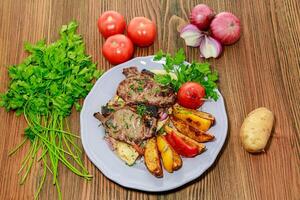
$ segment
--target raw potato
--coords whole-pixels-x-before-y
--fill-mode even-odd
[[[163,175],[163,173],[160,161],[159,153],[157,147],[156,140],[155,136],[147,141],[144,154],[144,158],[145,164],[147,168],[154,176],[158,177],[162,177]]]
[[[264,149],[269,139],[273,125],[274,117],[274,115],[271,111],[264,107],[261,107],[250,112],[243,122],[240,132],[240,136],[244,149],[250,152],[254,153],[264,151]]]

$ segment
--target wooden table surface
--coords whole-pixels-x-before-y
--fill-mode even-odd
[[[59,170],[63,199],[131,199],[136,200],[179,199],[300,199],[300,146],[299,142],[300,116],[300,0],[217,0],[213,1],[177,0],[155,0],[149,1],[135,0],[97,0],[0,0],[0,92],[4,92],[7,88],[9,80],[7,73],[7,66],[19,63],[28,55],[23,48],[24,41],[35,42],[44,37],[47,42],[56,41],[59,28],[73,19],[79,22],[79,32],[83,35],[88,54],[92,55],[94,61],[98,62],[98,68],[107,69],[112,67],[103,57],[100,52],[104,39],[99,35],[96,24],[96,20],[101,13],[107,10],[116,10],[124,15],[127,22],[135,16],[145,16],[156,21],[158,34],[155,44],[147,48],[137,48],[134,56],[145,56],[153,54],[160,49],[171,53],[182,47],[186,49],[187,61],[200,60],[198,49],[186,48],[182,40],[176,30],[181,18],[186,20],[192,7],[201,2],[207,3],[217,12],[226,10],[234,13],[241,19],[242,27],[242,37],[235,45],[225,47],[225,51],[221,58],[210,60],[211,64],[219,71],[220,77],[219,87],[225,99],[229,122],[229,127],[227,140],[215,164],[198,179],[182,187],[172,191],[163,193],[147,193],[123,188],[109,180],[84,156],[85,162],[90,172],[95,177],[89,182],[84,180],[67,171],[63,166]],[[8,113],[1,107],[0,112],[0,199],[32,199],[42,174],[41,165],[35,166],[26,184],[20,187],[18,173],[20,162],[28,147],[28,145],[13,157],[8,157],[8,151],[21,141],[26,124],[23,118],[17,118],[13,112]],[[266,106],[275,113],[276,121],[270,145],[266,152],[258,155],[252,155],[244,151],[239,140],[239,130],[245,116],[252,110],[261,106]],[[40,195],[40,199],[57,199],[56,189],[53,185],[49,176]],[[73,112],[70,121],[72,130],[79,132],[79,113]]]

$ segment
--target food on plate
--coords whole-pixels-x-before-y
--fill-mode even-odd
[[[130,166],[133,165],[138,158],[140,154],[139,153],[134,147],[126,143],[115,139],[111,137],[105,137],[105,139],[110,146],[110,148],[114,151],[116,151],[116,153],[120,159],[124,161],[126,164]]]
[[[153,78],[154,74],[149,71],[145,70],[139,72],[136,67],[130,67],[124,69],[123,74],[127,77],[119,85],[117,91],[117,95],[123,99],[127,105],[132,105],[143,104],[156,106],[161,107],[165,107],[170,106],[174,104],[176,99],[176,96],[172,88],[168,86],[163,86],[157,83]]]
[[[199,154],[205,151],[206,149],[205,145],[202,143],[200,143],[183,134],[176,130],[176,128],[173,128],[168,125],[167,124],[164,128],[166,132],[166,133],[171,134],[173,135],[173,139],[180,138],[183,142],[189,146],[193,147],[193,146],[197,148],[198,152],[197,154]]]
[[[212,141],[215,137],[206,131],[214,124],[215,119],[211,114],[195,110],[203,103],[203,99],[206,95],[204,86],[207,87],[210,98],[217,98],[216,94],[213,90],[216,86],[217,75],[210,71],[209,65],[195,63],[191,65],[185,65],[183,60],[184,56],[183,52],[179,51],[174,59],[166,54],[168,62],[164,65],[166,71],[158,70],[150,71],[146,69],[139,71],[137,67],[132,66],[123,69],[124,80],[120,82],[116,90],[116,94],[101,108],[101,112],[94,113],[94,115],[102,124],[105,130],[105,140],[118,157],[131,167],[138,159],[144,157],[144,162],[148,170],[156,177],[163,177],[163,169],[170,173],[181,168],[183,164],[182,156],[189,158],[194,157],[204,152],[206,148],[202,142]],[[163,82],[158,81],[157,78],[168,79],[168,81]],[[176,103],[176,96],[179,103],[189,108],[183,107]],[[184,83],[190,79],[198,81]],[[175,68],[174,64],[183,68],[181,69]],[[204,83],[203,87],[197,82]],[[163,54],[157,56],[163,58]],[[177,86],[173,85],[175,81]]]
[[[156,26],[154,22],[147,18],[143,17],[136,17],[132,19],[128,25],[127,32],[128,32],[128,36],[136,46],[145,47],[150,45],[153,44],[154,41],[156,36]]]
[[[208,6],[204,4],[200,4],[196,6],[192,9],[190,16],[190,22],[195,25],[201,30],[205,30],[208,29],[211,21],[215,15],[214,11]]]
[[[78,110],[82,107],[78,102],[88,94],[93,85],[92,80],[101,76],[102,72],[97,70],[96,64],[92,61],[91,56],[85,54],[85,44],[81,36],[76,33],[78,25],[74,20],[67,25],[63,25],[60,30],[60,38],[56,41],[50,44],[46,44],[44,40],[39,41],[35,44],[26,43],[25,48],[30,55],[20,64],[14,65],[8,68],[10,80],[8,91],[0,95],[0,106],[5,107],[7,111],[16,111],[16,115],[23,115],[27,123],[27,127],[24,132],[24,141],[10,152],[10,156],[22,148],[24,145],[28,147],[25,155],[22,160],[19,173],[20,177],[20,183],[23,184],[29,176],[32,168],[37,163],[44,167],[35,169],[44,174],[39,179],[35,196],[37,200],[45,182],[49,182],[46,178],[52,177],[58,193],[58,199],[62,199],[59,180],[60,180],[58,168],[62,165],[75,174],[86,179],[92,178],[84,164],[85,162],[81,159],[82,153],[80,148],[75,140],[79,138],[77,134],[71,133],[68,127],[68,116],[71,114],[73,106]]]
[[[185,157],[192,157],[196,156],[199,152],[197,147],[194,145],[190,145],[186,143],[183,139],[178,136],[172,131],[167,133],[166,138],[169,143],[176,152],[181,155]]]
[[[199,83],[193,82],[186,82],[180,87],[177,96],[177,100],[180,105],[184,107],[194,109],[198,109],[204,102],[203,98],[205,97],[205,90]]]
[[[190,125],[181,120],[176,118],[177,117],[171,117],[171,121],[177,130],[183,134],[193,139],[198,142],[206,142],[211,141],[214,139],[214,135],[208,133],[198,129],[199,128]]]
[[[264,107],[262,107],[254,110],[248,114],[243,123],[240,132],[240,138],[242,142],[243,148],[249,152],[254,153],[265,151],[264,150],[270,137],[271,132],[272,130],[274,119],[274,114],[268,109]]]
[[[100,120],[106,131],[109,136],[115,139],[126,142],[130,144],[139,144],[145,139],[152,137],[156,129],[156,118],[152,117],[149,117],[141,119],[140,115],[136,113],[134,109],[130,107],[126,106],[114,111],[113,111],[106,117],[99,113],[99,112],[94,114],[95,117]]]
[[[176,113],[188,114],[192,114],[200,117],[201,118],[209,120],[213,123],[214,123],[215,119],[213,115],[212,114],[197,110],[191,109],[186,108],[181,106],[177,104],[176,103],[173,107],[173,111]]]
[[[218,14],[217,14],[210,24],[210,27],[212,35],[215,39],[219,41],[224,45],[230,45],[236,42],[240,37],[240,30],[241,32],[240,24],[240,20],[233,14],[229,12],[223,12]]]
[[[161,177],[163,176],[163,172],[160,160],[159,152],[158,152],[156,139],[155,137],[151,137],[153,138],[147,140],[145,147],[145,151],[144,156],[145,164],[150,173],[157,177]]]
[[[105,38],[109,38],[107,37],[117,34],[121,34],[125,31],[126,25],[126,23],[124,17],[119,13],[115,11],[106,11],[98,18],[98,22],[97,23],[99,31]]]
[[[172,149],[173,155],[173,171],[175,171],[181,168],[183,163],[182,164],[182,160],[180,156],[174,149],[170,144],[170,148]]]
[[[117,35],[110,36],[105,42],[102,49],[103,56],[112,64],[119,64],[128,60],[131,58],[132,58],[134,51],[134,47],[131,41],[127,36],[120,34],[115,34]]]
[[[181,49],[173,56],[160,51],[155,55],[154,60],[157,61],[165,60],[167,61],[163,66],[164,70],[168,72],[164,74],[156,74],[154,78],[156,82],[162,85],[171,86],[176,93],[182,85],[187,82],[195,82],[201,84],[205,89],[205,99],[212,99],[216,101],[218,98],[218,94],[216,90],[217,88],[218,73],[214,70],[211,70],[209,63],[203,63],[193,62],[189,64],[185,62],[185,55],[183,49]],[[169,73],[174,73],[177,77],[175,80]]]
[[[210,119],[204,118],[200,115],[206,115],[204,114],[195,114],[195,112],[192,112],[188,110],[178,106],[174,106],[173,113],[174,117],[175,117],[194,127],[195,127],[200,130],[205,132],[206,131],[210,128],[213,123],[214,122]],[[207,114],[208,116],[210,115],[208,114]]]
[[[162,162],[165,169],[170,173],[174,172],[173,171],[173,167],[174,159],[173,152],[170,145],[165,138],[166,137],[159,135],[161,136],[157,136],[157,146],[160,153],[161,159],[162,157]]]

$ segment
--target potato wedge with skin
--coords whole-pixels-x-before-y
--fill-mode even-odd
[[[193,139],[198,142],[205,142],[212,141],[214,138],[214,136],[208,133],[202,131],[198,129],[197,128],[190,125],[185,122],[184,121],[174,117],[171,117],[171,120],[176,129],[183,134]]]
[[[206,131],[211,127],[213,121],[212,120],[203,118],[189,111],[188,112],[182,109],[174,109],[173,112],[174,117],[175,117],[200,130],[205,132]]]
[[[199,154],[205,151],[206,149],[205,145],[196,141],[192,139],[187,136],[186,136],[179,132],[175,129],[170,127],[171,126],[165,125],[165,127],[164,128],[167,133],[172,133],[172,132],[174,133],[181,138],[187,143],[193,145],[197,147],[199,151]]]
[[[174,172],[173,171],[173,152],[170,145],[169,144],[163,136],[157,136],[157,146],[161,156],[163,165],[166,170],[170,173]]]
[[[196,110],[185,108],[177,104],[173,106],[174,113],[175,112],[180,113],[193,114],[205,119],[211,120],[213,124],[215,120],[215,119],[213,115],[209,113],[204,112]]]
[[[115,146],[117,155],[128,165],[130,166],[133,165],[139,156],[139,154],[135,149],[135,148],[128,144],[124,142],[118,141],[116,141],[116,145]]]
[[[156,138],[154,137],[150,138],[152,139],[148,139],[148,140],[145,147],[144,158],[145,164],[150,173],[157,177],[161,177],[163,176],[163,172],[160,160],[159,151],[158,153]]]
[[[174,171],[180,169],[182,167],[182,163],[183,163],[181,158],[179,154],[173,149],[171,145],[169,146],[171,147],[173,154],[173,169]]]

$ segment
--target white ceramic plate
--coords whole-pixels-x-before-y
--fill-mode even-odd
[[[103,139],[105,133],[103,127],[99,126],[99,121],[93,117],[93,113],[100,111],[102,105],[104,105],[115,95],[118,84],[125,78],[122,72],[123,68],[133,66],[137,66],[139,70],[145,69],[162,69],[162,62],[157,62],[153,61],[153,56],[147,57],[139,57],[114,67],[106,72],[101,78],[99,78],[85,100],[80,118],[81,132],[81,136],[84,149],[88,157],[94,164],[106,177],[119,184],[125,187],[146,191],[157,192],[170,190],[181,186],[197,178],[209,168],[213,164],[225,141],[227,134],[227,117],[223,98],[219,92],[219,99],[215,102],[205,102],[201,109],[214,115],[216,119],[216,124],[208,131],[214,134],[216,138],[214,141],[206,143],[207,150],[203,153],[193,158],[183,158],[183,165],[181,169],[170,174],[164,170],[164,174],[163,178],[157,178],[150,174],[143,163],[139,163],[129,167],[114,154]]]

